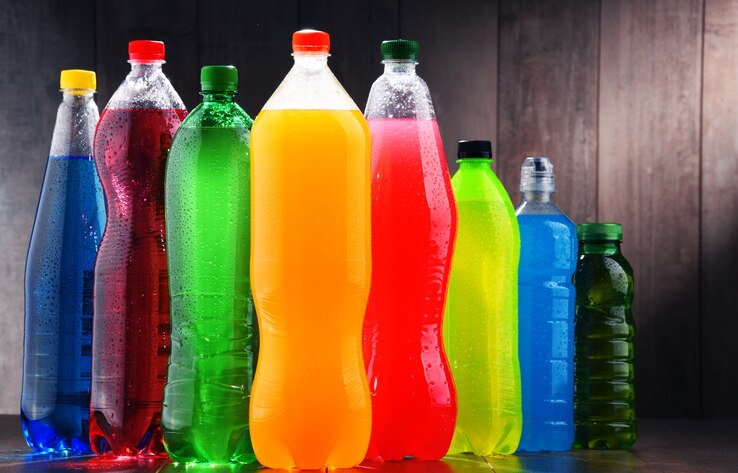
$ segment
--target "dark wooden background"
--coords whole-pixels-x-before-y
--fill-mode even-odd
[[[382,72],[378,49],[381,40],[400,36],[421,41],[419,73],[430,85],[452,172],[456,140],[467,138],[491,138],[496,148],[496,169],[514,200],[518,201],[519,167],[526,153],[550,154],[557,169],[557,201],[574,221],[613,220],[624,224],[624,251],[636,270],[637,371],[638,408],[643,417],[737,417],[738,302],[738,130],[738,2],[727,0],[514,0],[248,1],[165,0],[156,2],[87,0],[0,0],[0,54],[4,71],[0,76],[0,249],[0,412],[16,413],[19,400],[22,342],[24,261],[58,102],[58,73],[62,68],[85,68],[97,70],[101,110],[128,70],[126,47],[130,39],[161,39],[167,43],[167,74],[190,110],[198,101],[199,66],[231,62],[241,71],[240,102],[253,117],[291,66],[290,36],[299,27],[314,27],[332,33],[332,69],[362,109],[372,82]]]

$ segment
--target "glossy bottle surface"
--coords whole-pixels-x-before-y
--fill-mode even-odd
[[[177,131],[168,157],[166,183],[166,216],[172,324],[170,357],[164,399],[162,425],[166,447],[171,459],[182,462],[199,461],[218,463],[254,461],[248,427],[248,407],[255,368],[258,337],[249,281],[250,243],[250,161],[249,142],[252,120],[233,100],[233,93],[203,93],[204,101],[189,114]]]
[[[132,61],[132,71],[113,96],[102,115],[95,134],[94,152],[109,211],[107,224],[95,265],[91,426],[91,442],[94,453],[112,451],[114,455],[165,454],[160,426],[167,362],[170,350],[170,323],[164,204],[164,182],[166,161],[173,136],[186,114],[183,104],[161,70],[161,61],[143,64]]]
[[[574,306],[575,292],[572,280],[577,258],[576,226],[550,201],[550,194],[543,196],[529,196],[517,210],[521,241],[521,254],[519,270],[519,353],[522,389],[523,415],[523,428],[519,450],[528,451],[565,451],[571,449],[574,433],[573,410],[574,371]]]
[[[366,452],[371,426],[371,406],[361,352],[361,326],[368,296],[371,274],[369,161],[370,137],[366,121],[327,67],[327,54],[295,54],[295,65],[255,121],[251,137],[252,173],[252,288],[259,321],[260,349],[250,408],[250,428],[254,451],[260,463],[271,468],[317,469],[324,467],[351,467],[361,462]]]
[[[439,130],[425,83],[416,75],[414,61],[386,62],[384,75],[373,85],[367,104],[367,115],[372,138],[372,284],[364,323],[363,346],[367,376],[372,395],[372,434],[368,456],[401,461],[406,455],[429,460],[439,459],[447,452],[453,434],[457,410],[455,388],[443,346],[442,329],[443,313],[457,223],[456,210]]]
[[[456,385],[458,400],[458,418],[449,454],[470,452],[480,455],[514,453],[518,447],[522,426],[520,375],[518,359],[517,280],[520,245],[519,229],[512,204],[502,185],[491,169],[489,159],[462,159],[459,170],[451,180],[457,205],[459,226],[451,271],[443,334],[447,353]]]
[[[575,425],[575,446],[579,448],[612,449],[627,449],[636,441],[635,407],[634,342],[635,329],[632,316],[632,303],[634,286],[632,269],[620,251],[619,241],[580,241],[579,259],[574,279],[577,290],[575,328]]]
[[[92,156],[92,140],[99,113],[91,90],[65,90],[63,101],[59,108],[49,158],[47,164],[26,263],[25,282],[25,322],[23,384],[21,400],[21,418],[24,435],[29,446],[38,452],[81,454],[89,452],[89,409],[91,374],[92,290],[95,257],[105,223],[105,208],[102,190]]]

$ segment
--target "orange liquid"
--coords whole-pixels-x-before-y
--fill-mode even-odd
[[[365,121],[359,111],[321,110],[264,110],[257,118],[251,135],[252,169],[252,287],[260,328],[260,353],[251,397],[250,428],[254,451],[260,463],[271,468],[295,468],[350,467],[360,463],[367,450],[371,427],[371,404],[362,355],[362,325],[371,280],[370,205],[370,135]]]

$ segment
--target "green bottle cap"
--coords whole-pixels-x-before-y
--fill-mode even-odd
[[[236,92],[238,83],[238,72],[236,67],[230,65],[224,66],[215,65],[211,66],[204,66],[201,70],[201,91],[229,91]]]
[[[580,241],[622,241],[622,226],[618,223],[595,223],[589,222],[580,224],[577,227],[577,236]]]
[[[419,48],[419,42],[412,40],[395,39],[397,40],[391,40],[383,41],[380,48],[382,56],[384,60],[410,60],[417,61]]]

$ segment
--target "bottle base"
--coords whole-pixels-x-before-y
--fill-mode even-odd
[[[517,452],[560,452],[569,451],[572,447],[574,440],[574,431],[573,426],[570,422],[567,430],[551,428],[551,424],[542,424],[539,428],[523,427],[523,433],[518,448]]]
[[[143,435],[134,437],[141,439],[137,441],[123,438],[122,432],[117,432],[115,427],[110,426],[102,413],[95,411],[93,415],[93,420],[91,428],[90,442],[92,451],[97,455],[104,456],[118,457],[167,456],[163,443],[161,428],[157,417],[146,430]]]
[[[79,419],[70,426],[62,427],[55,420],[53,415],[43,420],[31,420],[25,414],[21,413],[21,421],[23,433],[27,444],[36,452],[62,456],[73,456],[91,453],[89,442],[87,419]]]
[[[632,423],[618,422],[590,422],[592,423],[577,424],[574,444],[574,448],[579,449],[622,450],[628,449],[635,443],[637,436],[635,425]]]

